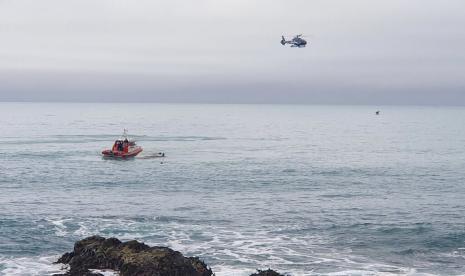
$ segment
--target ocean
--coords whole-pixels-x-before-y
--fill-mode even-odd
[[[63,103],[0,103],[0,275],[48,275],[59,271],[60,266],[52,264],[61,254],[71,251],[75,241],[96,234],[123,240],[136,239],[151,245],[168,246],[188,256],[200,256],[218,276],[246,276],[258,269],[268,268],[293,275],[465,275],[465,107],[272,105]],[[101,158],[100,150],[110,147],[125,127],[145,151],[132,160],[110,160]],[[155,158],[157,152],[165,152],[166,158]]]

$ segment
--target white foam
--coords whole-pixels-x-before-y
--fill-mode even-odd
[[[56,236],[63,237],[67,235],[68,234],[66,230],[67,228],[64,224],[65,220],[66,221],[71,219],[53,218],[47,218],[47,222],[48,221],[53,224],[55,228],[55,232]]]
[[[22,276],[28,275],[35,276],[44,275],[48,275],[56,273],[63,273],[63,271],[67,269],[67,266],[60,264],[53,264],[60,256],[42,256],[40,257],[32,257],[10,258],[0,258],[0,263],[5,267],[0,273],[2,275]]]
[[[80,222],[78,223],[79,227],[78,229],[74,231],[74,235],[83,236],[83,237],[88,236],[90,236],[91,232],[86,225],[83,224],[85,223]]]
[[[179,251],[186,256],[192,256],[196,255],[205,260],[210,265],[217,276],[241,276],[250,275],[257,268],[265,269],[269,267],[283,273],[288,273],[294,276],[321,275],[335,276],[342,275],[359,275],[363,276],[376,275],[388,276],[395,275],[416,276],[433,274],[421,274],[413,269],[387,265],[359,256],[354,256],[351,250],[321,250],[321,244],[326,242],[324,237],[307,235],[289,238],[278,232],[257,231],[253,232],[241,232],[216,226],[200,225],[188,225],[175,221],[166,222],[161,225],[141,231],[137,228],[138,224],[134,221],[126,219],[108,219],[104,218],[79,222],[79,229],[73,233],[83,237],[99,233],[105,229],[113,229],[115,225],[124,225],[127,231],[122,233],[114,233],[122,240],[137,239],[151,245],[167,246]],[[54,257],[5,259],[0,260],[5,268],[2,272],[8,275],[42,275],[60,272],[61,266],[52,264],[59,256]],[[66,219],[54,219],[50,222],[57,228],[58,234],[66,230]],[[324,273],[318,271],[318,267],[333,267],[332,272]],[[192,233],[199,233],[208,239],[199,239],[192,237]],[[103,271],[104,275],[118,275],[113,271]],[[114,236],[110,231],[106,235]]]
[[[53,256],[28,257],[14,258],[0,258],[0,264],[5,268],[0,271],[0,275],[23,276],[36,276],[49,275],[57,273],[64,273],[69,269],[69,265],[57,264],[53,263],[60,257],[53,254]],[[120,274],[118,272],[111,270],[99,270],[95,269],[90,271],[98,272],[106,276],[117,276]]]
[[[255,272],[253,270],[245,269],[240,269],[227,266],[213,266],[212,269],[214,272],[216,276],[247,276],[253,273]]]
[[[117,276],[120,274],[116,271],[112,270],[104,270],[94,269],[90,269],[90,271],[95,273],[99,273],[105,276]]]

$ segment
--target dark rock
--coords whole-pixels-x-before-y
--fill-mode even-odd
[[[269,269],[267,270],[257,270],[257,273],[252,274],[249,276],[286,276],[284,275],[279,273],[273,270]]]
[[[202,261],[196,257],[187,258],[178,252],[166,247],[151,247],[145,244],[136,241],[122,242],[115,238],[106,239],[98,236],[91,236],[75,243],[73,252],[64,254],[56,263],[70,264],[70,271],[65,274],[66,276],[99,275],[90,273],[89,269],[110,269],[119,271],[121,276],[176,276],[180,275],[187,276],[213,276],[212,270]]]
[[[64,274],[55,274],[52,276],[104,276],[103,274],[99,273],[92,272],[86,269],[83,270],[79,269],[71,269],[70,271]]]
[[[57,262],[57,263],[61,263],[66,264],[70,262],[72,257],[74,256],[73,252],[69,252],[71,253],[66,253],[59,258]]]

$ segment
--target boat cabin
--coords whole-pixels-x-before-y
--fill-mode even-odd
[[[113,146],[112,151],[115,152],[122,152],[127,153],[129,149],[129,147],[131,143],[126,139],[122,140],[116,140]]]

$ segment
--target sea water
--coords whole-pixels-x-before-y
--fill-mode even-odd
[[[465,275],[465,107],[262,105],[132,104],[0,103],[0,275],[47,275],[59,271],[61,265],[52,265],[60,255],[71,250],[75,241],[91,235],[99,235],[127,240],[136,239],[151,245],[168,246],[188,256],[200,256],[218,276],[247,275],[258,269],[270,268],[294,275]],[[102,159],[101,149],[110,147],[125,127],[145,150],[141,155],[131,160]],[[158,152],[166,152],[166,158],[155,158]]]

